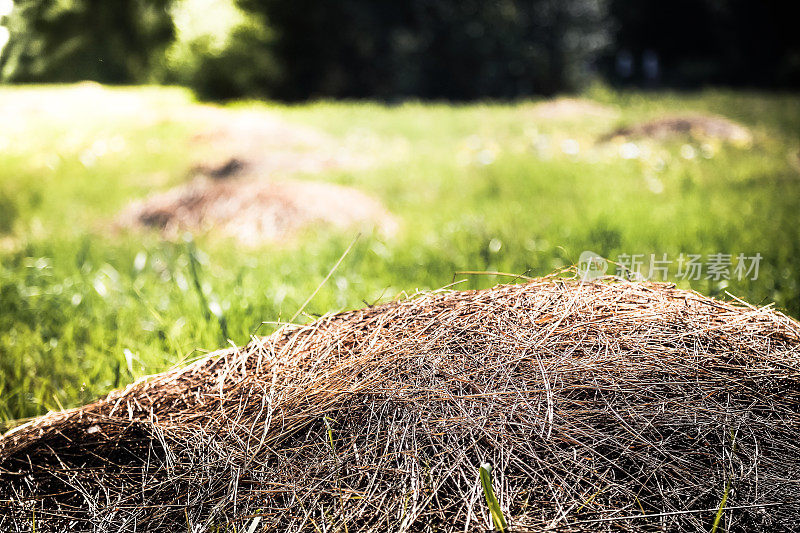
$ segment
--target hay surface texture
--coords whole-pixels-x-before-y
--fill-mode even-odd
[[[494,465],[494,488],[513,530],[606,531],[709,530],[728,486],[721,526],[727,531],[796,531],[800,524],[800,325],[776,312],[725,303],[661,284],[543,280],[480,291],[436,293],[323,318],[307,326],[286,328],[241,348],[222,351],[187,367],[151,378],[85,407],[44,416],[7,434],[0,442],[0,531],[30,530],[34,514],[37,531],[213,531],[218,526],[253,531],[486,531],[489,522],[477,470],[483,460]]]

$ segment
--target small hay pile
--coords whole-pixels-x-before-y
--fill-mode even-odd
[[[665,116],[649,121],[627,126],[621,127],[606,134],[600,140],[607,141],[618,137],[627,138],[647,138],[659,140],[663,140],[679,136],[690,135],[701,140],[713,139],[745,145],[752,141],[752,134],[747,128],[726,118],[714,115],[688,114],[689,115]]]
[[[133,385],[85,407],[44,416],[7,434],[0,442],[0,531],[28,531],[35,515],[36,531],[204,531],[235,522],[239,531],[485,531],[488,520],[477,474],[482,460],[494,464],[494,489],[514,530],[600,531],[709,530],[728,486],[721,525],[727,531],[797,531],[800,516],[800,324],[774,311],[729,304],[663,284],[544,279],[482,291],[440,292],[318,319],[308,326],[284,328],[245,347],[222,351],[188,366]]]
[[[341,229],[357,227],[390,235],[396,231],[397,223],[379,201],[355,189],[328,183],[305,181],[274,181],[259,179],[218,179],[199,177],[186,184],[133,203],[121,213],[117,221],[118,228],[154,228],[160,230],[165,238],[174,239],[186,232],[194,233],[212,231],[220,235],[233,238],[246,245],[252,245],[283,240],[310,226],[321,225]]]
[[[192,140],[196,157],[192,166],[193,180],[172,189],[132,203],[121,212],[113,225],[117,229],[156,228],[168,239],[175,239],[186,233],[213,232],[220,236],[234,238],[242,244],[251,246],[282,241],[309,227],[327,226],[339,230],[351,228],[375,230],[389,237],[397,230],[397,222],[379,201],[355,189],[327,183],[291,180],[286,177],[302,173],[319,173],[327,170],[367,168],[378,160],[362,156],[366,151],[336,140],[314,129],[286,122],[270,111],[220,109],[209,106],[196,106],[176,112],[172,119],[192,124],[197,130]]]

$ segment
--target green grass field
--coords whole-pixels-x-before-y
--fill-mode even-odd
[[[268,109],[286,121],[311,126],[339,139],[362,138],[358,148],[379,162],[371,168],[298,176],[354,186],[379,198],[400,219],[401,229],[393,239],[364,234],[305,310],[306,317],[357,307],[464,279],[459,288],[486,287],[508,279],[500,276],[455,274],[460,271],[494,271],[543,275],[577,262],[582,251],[591,250],[613,259],[622,254],[665,254],[675,260],[682,254],[761,254],[758,280],[682,280],[674,263],[669,278],[680,286],[723,297],[726,290],[758,306],[770,303],[796,317],[800,311],[800,96],[716,91],[697,93],[619,93],[597,88],[586,95],[616,113],[557,119],[538,117],[534,103],[453,105],[412,103],[390,106],[367,103],[317,103],[295,106],[249,103],[236,106]],[[201,235],[193,242],[164,242],[155,234],[111,234],[105,226],[131,200],[185,181],[191,164],[191,127],[171,110],[196,106],[188,92],[168,88],[94,89],[88,99],[69,87],[3,87],[0,96],[0,420],[17,419],[87,402],[110,390],[232,342],[239,345],[274,328],[266,323],[289,319],[316,288],[354,238],[353,234],[313,231],[292,242],[255,249]],[[620,142],[598,146],[594,139],[620,124],[685,110],[721,114],[752,128],[753,142],[746,145],[684,138],[666,142],[642,141],[624,149]],[[221,313],[211,314],[202,302],[218,304]],[[193,257],[200,263],[193,276]]]

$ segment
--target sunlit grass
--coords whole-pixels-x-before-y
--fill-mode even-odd
[[[714,92],[696,94],[616,93],[595,88],[593,97],[616,111],[606,116],[544,121],[531,112],[535,103],[458,105],[410,103],[394,106],[323,102],[293,106],[244,102],[240,107],[268,108],[288,121],[309,125],[362,149],[398,150],[376,167],[301,176],[355,186],[378,197],[402,222],[396,238],[363,235],[305,309],[300,319],[452,283],[456,271],[470,270],[544,274],[574,262],[587,249],[614,259],[618,254],[759,253],[763,256],[758,280],[679,282],[705,293],[723,295],[725,289],[758,305],[773,302],[795,316],[800,315],[800,177],[790,158],[799,149],[800,103],[796,96]],[[244,345],[254,333],[269,333],[272,322],[290,319],[316,289],[355,237],[323,230],[291,242],[255,250],[201,236],[190,242],[163,243],[156,235],[117,234],[107,230],[108,221],[131,200],[182,182],[192,164],[192,130],[178,113],[196,104],[180,89],[104,89],[89,85],[77,87],[2,88],[0,101],[0,289],[0,419],[14,419],[88,401],[109,390],[232,342]],[[752,128],[755,139],[750,147],[695,140],[595,144],[596,137],[621,123],[685,109],[722,113]],[[469,278],[460,288],[484,287],[506,279],[495,276],[456,276]],[[24,115],[25,106],[47,111]]]

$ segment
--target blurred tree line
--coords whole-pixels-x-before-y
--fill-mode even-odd
[[[549,94],[577,87],[594,57],[607,43],[606,0],[409,0],[402,2],[379,2],[360,0],[321,2],[313,0],[241,0],[240,5],[249,11],[260,13],[270,22],[276,33],[274,52],[281,64],[284,76],[275,85],[275,96],[288,99],[316,96],[390,98],[412,96],[427,98],[467,99],[483,97],[503,98],[536,93]]]
[[[0,54],[0,80],[19,82],[57,82],[89,79],[107,83],[180,83],[194,88],[202,97],[219,98],[250,96],[297,100],[320,97],[399,99],[409,97],[456,99],[500,98],[571,91],[598,75],[617,83],[694,87],[710,83],[767,87],[800,87],[800,34],[797,30],[797,4],[766,0],[454,0],[408,0],[404,2],[353,0],[128,0],[119,3],[100,0],[16,0],[13,12],[1,22],[10,29],[10,40]],[[195,22],[229,20],[222,34],[192,32],[185,12],[193,8]],[[218,6],[227,4],[226,17]]]
[[[147,81],[174,37],[174,29],[168,10],[171,0],[126,0],[122,2],[103,0],[15,0],[13,10],[4,23],[10,32],[10,39],[0,55],[0,76],[4,81],[27,82],[64,82],[91,80],[108,83],[127,83]]]
[[[660,63],[659,76],[650,81],[672,87],[696,87],[704,85],[727,85],[749,87],[800,88],[800,2],[781,0],[673,0],[667,1],[611,0],[610,15],[616,26],[613,51],[617,54],[630,54],[634,68],[625,81],[606,63],[606,70],[616,82],[647,83],[646,58],[655,54]]]

